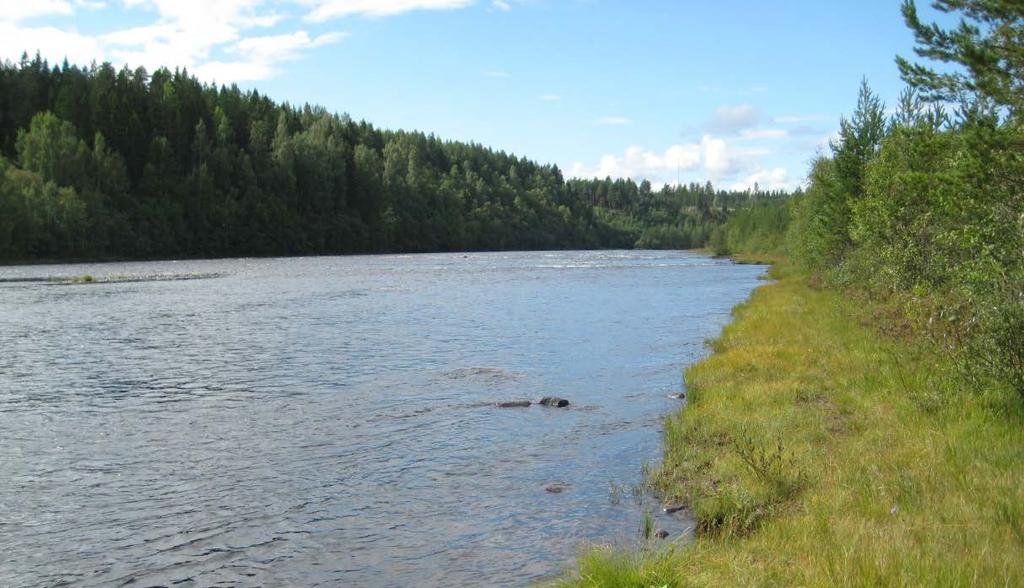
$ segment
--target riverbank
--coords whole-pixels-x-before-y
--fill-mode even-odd
[[[860,585],[1021,585],[1024,581],[1024,410],[1017,395],[973,388],[960,378],[951,362],[905,331],[882,330],[883,308],[814,287],[781,264],[772,271],[777,282],[762,287],[734,311],[735,319],[712,344],[713,355],[686,370],[690,405],[665,421],[664,462],[650,481],[668,503],[688,504],[698,523],[697,538],[664,546],[655,542],[633,554],[597,547],[581,555],[577,570],[563,583],[581,586]]]

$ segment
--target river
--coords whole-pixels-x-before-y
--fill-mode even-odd
[[[730,309],[749,295],[763,269],[685,252],[601,251],[288,258],[0,267],[0,586],[368,585],[372,586],[519,585],[560,575],[585,542],[634,542],[647,502],[632,499],[629,489],[660,455],[660,419],[680,406],[681,369],[706,354],[704,343],[728,322]],[[497,408],[496,402],[550,395],[571,400],[568,408]],[[663,520],[657,523],[681,534],[686,520]],[[51,280],[89,274],[91,284]],[[557,495],[544,489],[556,481],[570,487]]]

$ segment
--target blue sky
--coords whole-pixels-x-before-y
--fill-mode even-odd
[[[315,103],[386,128],[417,129],[450,139],[468,140],[560,166],[567,175],[649,178],[654,184],[710,180],[721,187],[793,187],[803,182],[809,162],[838,126],[838,115],[852,111],[860,78],[865,77],[889,105],[902,89],[893,56],[911,54],[913,38],[902,22],[898,0],[833,1],[533,0],[0,0],[0,58],[16,60],[24,50],[84,64],[93,60],[147,67],[185,67],[202,79],[256,88],[278,100]]]

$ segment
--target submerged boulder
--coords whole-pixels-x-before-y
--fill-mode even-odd
[[[508,401],[500,402],[496,405],[500,408],[526,408],[531,406],[532,402],[529,400],[514,400],[512,401]]]
[[[538,403],[543,406],[563,408],[569,406],[570,402],[567,400],[562,398],[551,396],[542,398]]]

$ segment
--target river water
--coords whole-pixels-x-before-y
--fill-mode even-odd
[[[632,499],[629,489],[660,454],[660,418],[679,407],[682,369],[705,354],[703,342],[728,322],[730,308],[748,296],[764,269],[682,252],[605,251],[256,259],[7,267],[0,271],[0,585],[337,586],[521,585],[560,575],[585,542],[631,543],[650,503]],[[497,408],[496,401],[567,397],[569,408]],[[78,284],[33,280],[87,275],[96,281]],[[686,521],[661,518],[657,524],[680,534]],[[544,490],[554,481],[571,487],[558,495]]]

